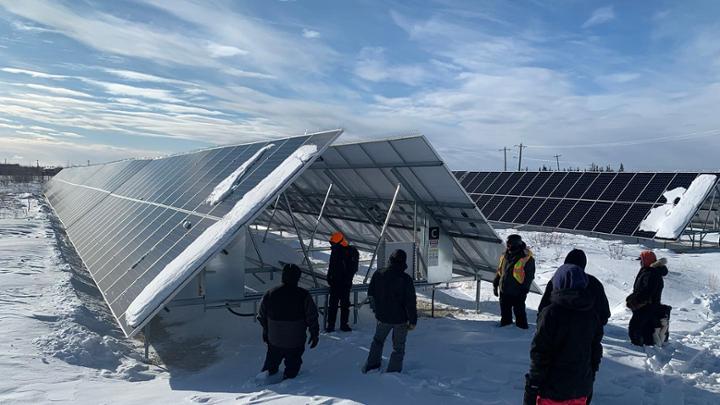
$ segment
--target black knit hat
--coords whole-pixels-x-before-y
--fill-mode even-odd
[[[587,259],[585,254],[583,250],[577,249],[572,249],[568,254],[565,259],[564,264],[573,264],[578,266],[583,269],[585,269],[587,264]]]
[[[523,241],[521,236],[517,234],[512,234],[507,237],[507,241],[506,244],[510,251],[513,252],[519,251],[525,248],[526,246],[524,242]]]
[[[288,285],[297,285],[301,277],[301,270],[297,265],[293,264],[285,264],[282,271],[282,283]]]

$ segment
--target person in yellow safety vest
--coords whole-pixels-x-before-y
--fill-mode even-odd
[[[513,324],[513,314],[514,312],[516,326],[522,329],[528,329],[525,301],[535,275],[535,263],[532,253],[523,241],[520,235],[513,234],[508,236],[506,244],[506,251],[500,258],[495,278],[493,282],[494,295],[499,297],[501,316],[500,327]]]

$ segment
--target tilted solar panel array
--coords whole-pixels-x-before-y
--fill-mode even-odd
[[[46,185],[45,194],[62,222],[72,242],[126,335],[131,336],[139,330],[126,324],[124,313],[132,301],[165,266],[182,252],[206,229],[231,210],[240,199],[302,145],[316,144],[319,154],[342,132],[338,130],[310,135],[235,146],[223,147],[158,159],[130,160],[101,165],[64,169]],[[275,144],[243,176],[236,190],[225,201],[213,206],[204,202],[216,185],[228,176],[258,151],[270,143]]]
[[[616,235],[652,238],[654,233],[639,231],[639,225],[652,208],[665,203],[664,192],[679,187],[687,188],[700,173],[672,173],[624,172],[614,173],[580,172],[487,172],[458,171],[453,172],[489,221]]]

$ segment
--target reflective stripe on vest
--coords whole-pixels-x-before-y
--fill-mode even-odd
[[[526,264],[532,256],[532,253],[528,250],[525,256],[521,258],[514,264],[512,273],[513,277],[519,284],[523,284],[525,279],[525,270],[524,268]],[[499,266],[498,264],[497,274],[502,277],[504,272],[505,264],[505,256],[504,254],[500,257]]]

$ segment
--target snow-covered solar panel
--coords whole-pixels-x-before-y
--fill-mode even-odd
[[[577,172],[487,172],[460,171],[454,174],[488,219],[492,222],[614,235],[671,240],[676,240],[681,236],[683,229],[692,224],[713,226],[713,219],[718,217],[714,204],[710,204],[707,200],[718,192],[717,174],[712,174],[713,178],[706,178],[705,187],[690,187],[702,177],[702,173],[683,173],[621,172],[617,173]],[[684,207],[682,203],[673,214],[674,220],[685,224],[659,227],[667,230],[659,234],[651,225],[641,226],[654,209],[661,207],[668,216],[678,202],[666,200],[666,193],[677,189],[690,190],[687,194],[680,193],[683,199],[694,202],[691,207]],[[701,221],[700,215],[706,217]]]
[[[484,280],[492,280],[503,245],[500,239],[459,183],[426,139],[421,136],[410,137],[331,146],[286,192],[296,221],[309,234],[312,230],[328,189],[332,183],[331,192],[316,234],[318,238],[326,238],[335,231],[341,230],[352,243],[372,252],[398,184],[401,192],[390,219],[386,240],[391,241],[413,241],[416,217],[419,230],[425,213],[452,237],[454,250],[454,272],[459,275],[474,276]],[[293,224],[290,211],[281,201],[275,213],[270,207],[256,222],[262,225],[293,230]]]
[[[152,285],[159,276],[167,274],[167,268],[189,249],[195,249],[195,257],[205,258],[222,249],[210,244],[198,247],[198,240],[208,239],[207,229],[214,230],[228,215],[237,220],[225,230],[230,233],[250,221],[308,165],[343,131],[335,130],[297,137],[216,148],[162,158],[130,160],[100,165],[64,169],[46,185],[45,194],[62,222],[69,237],[103,295],[120,326],[127,336],[135,335],[202,267],[202,259],[185,269],[175,284]],[[254,157],[245,171],[229,183],[233,190],[211,205],[207,200],[217,186]],[[307,158],[298,167],[286,164],[302,150]],[[238,215],[238,208],[245,197],[252,195],[252,207],[243,207],[243,216]],[[126,319],[128,308],[135,302],[132,323]],[[139,305],[137,297],[151,297]],[[292,166],[292,171],[277,171]],[[270,183],[268,177],[279,177]]]

